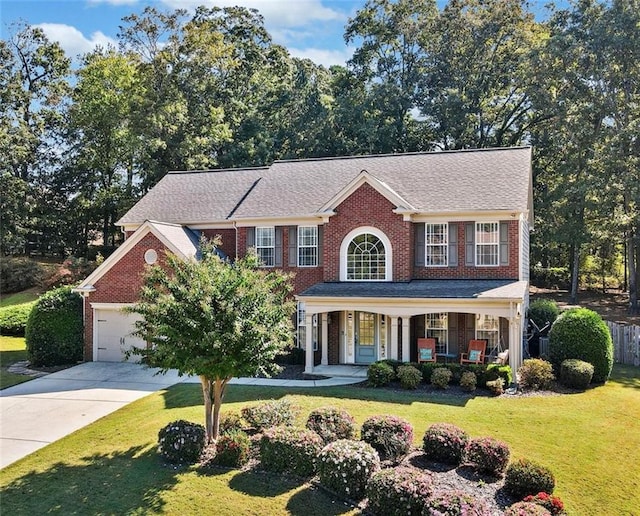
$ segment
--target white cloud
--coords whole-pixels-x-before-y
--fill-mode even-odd
[[[205,5],[211,7],[239,6],[256,9],[264,16],[265,24],[269,29],[279,27],[296,27],[303,26],[318,22],[346,21],[348,14],[324,6],[321,0],[221,0],[162,0],[164,4],[174,9],[180,8],[193,9],[200,5]]]
[[[43,23],[34,26],[41,28],[49,39],[59,43],[69,57],[74,58],[79,55],[84,54],[93,50],[98,46],[105,47],[110,44],[116,46],[118,42],[100,31],[93,32],[88,39],[78,29],[70,25],[53,23]]]
[[[334,65],[338,65],[345,66],[347,60],[351,58],[354,50],[346,48],[342,50],[333,50],[318,48],[306,48],[302,49],[294,48],[288,48],[290,54],[295,57],[300,58],[307,58],[317,64],[323,65],[327,67]]]

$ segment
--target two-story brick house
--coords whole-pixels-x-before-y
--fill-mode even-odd
[[[530,147],[283,161],[261,168],[169,173],[119,221],[127,237],[123,245],[77,288],[85,296],[86,360],[122,360],[122,347],[143,344],[130,337],[133,319],[118,310],[135,301],[145,267],[162,259],[166,249],[187,259],[197,259],[199,235],[222,237],[222,250],[233,259],[254,247],[266,266],[295,272],[294,291],[298,304],[297,326],[299,346],[306,348],[306,371],[311,373],[316,365],[365,364],[385,357],[415,362],[417,338],[426,336],[438,338],[438,353],[453,357],[466,350],[469,339],[486,339],[491,353],[508,349],[511,367],[517,368],[522,360],[522,316],[528,303],[529,237],[532,220],[531,151]]]

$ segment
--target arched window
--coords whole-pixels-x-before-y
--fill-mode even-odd
[[[375,228],[366,227],[355,230],[344,238],[341,248],[341,281],[391,281],[391,246],[387,236]]]

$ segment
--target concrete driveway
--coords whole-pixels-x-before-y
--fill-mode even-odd
[[[0,391],[0,469],[50,443],[63,437],[132,402],[149,394],[184,380],[173,370],[164,375],[154,375],[155,370],[137,364],[89,362],[17,385]]]

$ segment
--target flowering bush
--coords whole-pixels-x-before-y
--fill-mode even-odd
[[[399,366],[397,372],[397,376],[400,381],[401,386],[405,389],[416,389],[420,383],[422,379],[422,374],[420,370],[413,366],[409,365]]]
[[[470,440],[466,446],[464,455],[466,463],[481,471],[497,476],[501,475],[507,467],[509,461],[510,451],[508,445],[501,441],[489,437]]]
[[[461,491],[457,491],[453,490],[433,496],[427,503],[423,511],[423,516],[490,516],[492,513],[485,502],[479,499],[477,500],[470,495]]]
[[[460,387],[464,390],[471,392],[476,390],[477,382],[477,378],[475,373],[471,371],[467,371],[462,373],[460,381]]]
[[[392,381],[394,380],[396,375],[392,366],[385,362],[377,362],[370,364],[367,370],[368,384],[373,387],[380,387],[388,385]]]
[[[550,387],[555,378],[551,363],[541,359],[526,359],[518,370],[518,377],[520,386],[526,390],[545,390]]]
[[[249,425],[259,430],[265,429],[274,426],[282,426],[293,425],[295,418],[296,410],[288,400],[284,399],[282,400],[273,400],[247,407],[241,408],[242,417],[247,421]]]
[[[368,482],[366,490],[369,511],[378,514],[388,516],[420,515],[432,491],[433,480],[431,474],[409,467],[394,468],[384,469],[374,474]]]
[[[287,471],[300,476],[310,476],[314,474],[317,457],[323,446],[322,440],[313,430],[280,426],[267,429],[263,434],[260,441],[260,459],[263,468],[270,471],[279,472]]]
[[[413,441],[413,427],[409,422],[399,417],[388,415],[370,416],[363,424],[361,430],[361,439],[371,445],[378,453],[383,460],[390,460],[395,461],[405,456],[411,448]]]
[[[439,388],[443,389],[447,389],[451,380],[452,376],[452,372],[448,369],[443,367],[439,367],[434,369],[431,378],[431,384]]]
[[[423,450],[428,458],[440,462],[457,465],[461,462],[465,448],[469,439],[467,433],[455,425],[444,423],[437,423],[430,426],[425,433],[423,440]]]
[[[238,431],[242,430],[242,418],[239,413],[235,412],[229,412],[220,414],[219,429],[220,434],[228,433],[232,431]]]
[[[249,460],[250,440],[246,433],[238,430],[229,430],[220,436],[216,443],[216,453],[214,461],[221,466],[234,467],[241,467]]]
[[[506,509],[504,513],[503,512],[504,516],[550,516],[551,514],[547,509],[535,503],[522,501],[514,504]]]
[[[544,492],[549,494],[553,493],[555,482],[554,476],[551,471],[547,468],[527,459],[521,459],[510,464],[506,471],[505,478],[504,489],[518,499],[523,499],[525,496],[537,494]]]
[[[576,359],[566,359],[561,364],[559,379],[562,384],[575,389],[584,390],[588,387],[591,382],[594,372],[594,366],[587,362]]]
[[[543,507],[549,511],[553,515],[560,515],[565,514],[563,501],[559,497],[551,495],[545,492],[540,492],[539,494],[526,496],[523,501],[526,502],[532,502],[537,504]]]
[[[498,378],[494,380],[490,380],[486,382],[486,386],[491,393],[497,396],[503,394],[504,390],[504,378]]]
[[[380,470],[380,462],[378,454],[370,445],[363,441],[345,440],[339,440],[325,446],[319,454],[317,467],[320,483],[324,486],[343,496],[358,500],[364,496],[367,483],[372,475]]]
[[[195,463],[199,458],[204,448],[205,442],[205,431],[204,426],[183,420],[177,420],[167,425],[160,430],[158,436],[158,450],[160,454],[166,461],[176,464],[184,463],[188,464]]]
[[[332,407],[322,407],[311,412],[306,423],[307,428],[317,433],[325,443],[329,443],[338,439],[350,439],[354,437],[356,428],[354,418],[345,410]]]

